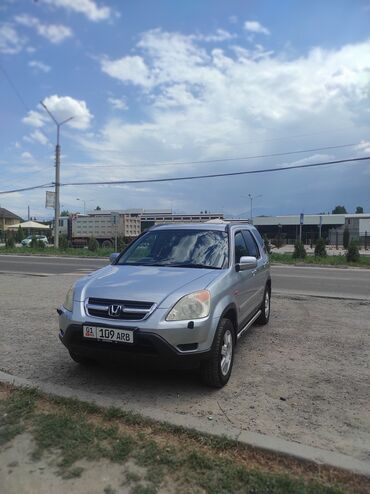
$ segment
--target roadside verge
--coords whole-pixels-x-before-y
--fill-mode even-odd
[[[159,411],[148,408],[137,409],[129,405],[124,406],[117,400],[105,397],[101,395],[74,389],[67,386],[63,386],[41,382],[37,382],[22,378],[16,377],[0,371],[0,382],[18,387],[33,388],[49,395],[64,398],[72,398],[95,404],[103,408],[115,407],[127,412],[139,413],[142,417],[159,422],[169,424],[176,427],[190,429],[203,434],[222,437],[250,448],[291,458],[305,463],[325,466],[354,473],[360,475],[370,477],[370,464],[339,453],[327,451],[297,443],[292,442],[281,439],[243,430],[231,425],[225,426],[197,418],[169,412],[163,410]]]

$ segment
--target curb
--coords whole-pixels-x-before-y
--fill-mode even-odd
[[[370,476],[370,463],[365,462],[340,453],[332,452],[282,439],[243,430],[233,426],[225,426],[198,418],[179,414],[139,407],[131,407],[111,398],[106,398],[100,395],[64,386],[35,381],[10,375],[0,370],[0,382],[21,387],[31,387],[50,395],[66,398],[76,398],[82,401],[93,402],[97,405],[106,408],[110,406],[115,406],[125,410],[138,413],[144,417],[161,422],[166,422],[172,425],[192,429],[198,432],[218,436],[223,436],[231,440],[237,441],[243,445],[279,455],[290,457],[300,461],[319,465],[323,465],[365,476]]]

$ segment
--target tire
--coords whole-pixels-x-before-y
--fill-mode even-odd
[[[104,240],[101,245],[104,248],[111,248],[113,247],[113,243],[109,240]]]
[[[88,366],[89,365],[94,365],[96,362],[92,359],[88,357],[83,356],[75,353],[76,352],[70,351],[69,352],[70,356],[73,361],[79,364]]]
[[[261,313],[257,320],[256,319],[256,324],[261,325],[266,325],[269,321],[271,309],[270,310],[271,298],[271,289],[269,285],[266,285],[264,293],[264,297],[262,303],[260,307]]]
[[[233,324],[229,319],[223,318],[220,322],[217,329],[212,346],[210,358],[201,365],[201,377],[204,384],[213,387],[220,388],[227,384],[230,377],[233,365],[235,341],[235,330]]]

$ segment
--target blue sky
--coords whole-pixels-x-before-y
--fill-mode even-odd
[[[74,117],[62,130],[62,182],[157,178],[244,170],[370,155],[370,0],[282,1],[168,1],[18,0],[4,0],[0,6],[0,143],[1,191],[52,182],[54,178],[53,154],[56,129],[38,103],[42,99],[59,119]],[[205,209],[235,215],[249,210],[248,194],[261,195],[255,202],[255,214],[311,213],[329,211],[337,204],[345,204],[350,212],[359,204],[370,212],[370,164],[361,164],[251,176],[207,179],[197,181],[112,187],[102,186],[62,187],[61,204],[71,211],[80,211],[83,198],[88,209],[98,205],[107,209],[140,207],[195,212]],[[0,205],[25,216],[29,204],[32,216],[51,217],[53,211],[44,209],[45,190],[0,195]],[[271,158],[184,165],[177,162],[231,158],[344,145],[355,146]],[[4,70],[18,91],[19,98],[4,75]]]

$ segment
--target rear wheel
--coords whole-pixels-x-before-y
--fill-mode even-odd
[[[260,307],[261,313],[260,315],[256,321],[256,323],[260,325],[264,325],[268,323],[269,322],[270,314],[271,292],[271,288],[267,284],[265,288],[264,297],[262,303]]]
[[[69,351],[70,356],[75,362],[80,364],[83,365],[93,365],[96,363],[95,360],[85,356],[83,356],[72,351]]]
[[[220,322],[218,326],[212,347],[210,358],[202,364],[201,371],[202,381],[207,385],[219,388],[224,386],[228,381],[230,377],[232,369],[234,357],[234,327],[232,322],[228,319],[224,318]]]

